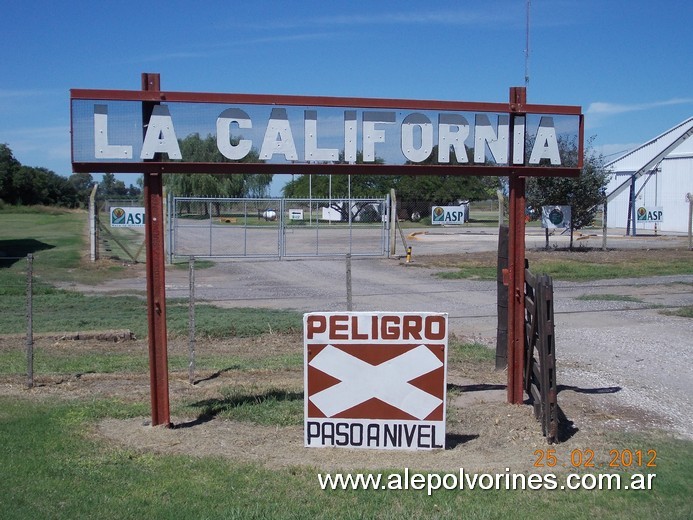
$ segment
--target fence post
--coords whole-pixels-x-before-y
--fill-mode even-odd
[[[351,259],[351,254],[347,252],[346,257],[346,283],[347,305],[347,311],[351,312],[353,310],[352,295],[352,282]]]
[[[602,250],[605,251],[607,250],[607,239],[608,217],[608,203],[606,200],[603,205],[602,222],[602,233],[603,231],[602,240]]]
[[[26,348],[27,370],[27,387],[32,389],[34,385],[33,362],[34,358],[33,347],[33,256],[31,253],[27,255],[27,325]]]
[[[689,204],[688,228],[689,250],[693,250],[693,193],[687,193],[686,198]]]
[[[98,212],[96,204],[96,195],[98,184],[94,184],[89,199],[88,217],[89,221],[90,237],[90,260],[94,262],[99,259],[98,250]]]
[[[194,384],[195,364],[195,282],[195,257],[190,255],[189,260],[189,365],[188,376],[190,385]]]
[[[172,246],[171,241],[171,231],[172,227],[171,216],[171,198],[165,185],[162,189],[162,197],[164,208],[164,231],[165,229],[164,238],[164,244],[165,256],[167,265],[173,264],[171,250]]]
[[[496,193],[497,193],[498,203],[498,217],[499,227],[503,225],[504,223],[504,195],[502,191],[503,190],[498,189]]]
[[[396,252],[396,241],[395,237],[397,222],[397,212],[396,193],[393,187],[390,192],[390,228],[388,236],[390,241],[389,248],[389,256],[394,256]]]

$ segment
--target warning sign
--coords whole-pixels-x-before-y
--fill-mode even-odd
[[[339,447],[393,449],[444,449],[445,426],[447,335],[447,313],[377,313],[346,312],[342,313],[309,313],[304,315],[304,337],[305,419],[304,442],[306,447]]]

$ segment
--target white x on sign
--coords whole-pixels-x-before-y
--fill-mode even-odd
[[[425,418],[442,403],[441,399],[412,385],[408,382],[444,365],[426,346],[421,345],[387,361],[374,366],[328,344],[324,349],[313,358],[309,365],[341,381],[339,383],[310,396],[310,400],[329,418],[337,414],[372,398],[376,398],[421,420]]]

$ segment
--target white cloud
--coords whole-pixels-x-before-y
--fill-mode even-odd
[[[279,20],[265,20],[261,23],[251,24],[244,20],[243,27],[247,29],[291,29],[307,27],[361,26],[380,25],[443,25],[466,26],[488,24],[498,26],[518,23],[517,11],[504,7],[504,3],[490,4],[490,8],[485,10],[459,9],[449,10],[393,11],[371,12],[364,14],[339,14],[299,18],[287,18]],[[524,25],[524,17],[519,21]]]
[[[598,116],[606,116],[648,110],[668,106],[687,104],[693,104],[693,98],[674,98],[669,100],[657,101],[648,103],[632,104],[622,104],[603,102],[595,102],[590,104],[586,112],[587,115]]]

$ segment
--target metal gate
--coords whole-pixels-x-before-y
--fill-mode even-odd
[[[175,197],[169,202],[169,240],[171,255],[178,257],[226,258],[245,257],[265,257],[274,258],[320,256],[382,256],[388,253],[389,199],[251,199],[191,198]]]
[[[139,208],[143,205],[141,201],[130,199],[97,199],[93,216],[94,237],[96,242],[96,248],[94,252],[95,258],[109,258],[136,263],[145,261],[145,230],[143,221],[126,225],[117,226],[115,221],[111,221],[118,213],[122,214],[129,208]]]

